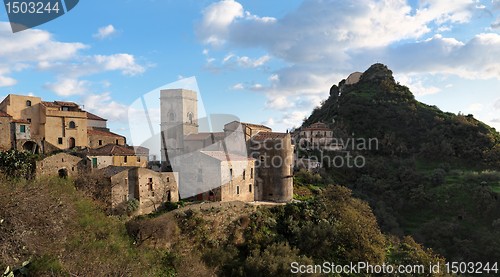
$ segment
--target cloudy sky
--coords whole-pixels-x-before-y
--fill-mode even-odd
[[[387,0],[383,1],[299,0],[274,1],[254,0],[237,1],[179,0],[108,0],[104,1],[86,0],[64,16],[34,29],[12,34],[4,9],[0,14],[0,98],[10,93],[36,95],[48,100],[71,100],[82,104],[86,109],[109,119],[110,125],[117,132],[127,133],[127,109],[137,98],[153,89],[186,77],[195,76],[208,114],[235,114],[243,121],[267,124],[279,131],[299,125],[315,106],[328,97],[329,88],[354,71],[363,71],[376,62],[387,64],[393,71],[397,80],[411,88],[418,100],[450,112],[471,114],[500,130],[500,0],[437,0],[417,1]]]

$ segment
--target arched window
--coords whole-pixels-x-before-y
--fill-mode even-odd
[[[69,128],[71,129],[75,129],[76,127],[76,125],[74,121],[70,121],[69,124]]]
[[[170,114],[169,112],[169,119],[171,122],[175,121],[175,115],[172,111]]]
[[[187,114],[188,118],[190,124],[193,124],[193,113],[190,112]]]
[[[29,100],[26,101],[26,106],[29,106],[27,107],[32,106],[32,102]]]

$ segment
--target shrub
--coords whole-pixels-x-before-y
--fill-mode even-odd
[[[140,202],[136,199],[134,198],[127,200],[127,212],[132,213],[138,210]]]

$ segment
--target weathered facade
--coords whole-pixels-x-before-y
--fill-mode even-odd
[[[273,133],[271,128],[263,125],[232,121],[224,125],[223,132],[203,133],[198,132],[196,91],[178,90],[161,90],[161,119],[162,161],[180,173],[181,182],[180,193],[183,198],[194,196],[197,200],[226,201],[238,200],[245,201],[271,201],[284,202],[291,201],[293,196],[293,180],[292,176],[293,152],[290,134]],[[284,163],[274,168],[263,168],[251,153],[250,145],[253,138],[257,138],[253,144],[271,146],[271,148],[262,147],[258,151],[257,157],[265,155],[282,159]],[[266,138],[270,138],[270,142],[258,139],[264,134]],[[274,146],[280,144],[285,146],[281,149],[275,149]]]
[[[101,169],[110,166],[142,167],[143,168],[147,167],[148,163],[148,155],[147,151],[142,150],[136,152],[136,148],[131,147],[113,144],[109,144],[102,147],[95,149],[88,148],[79,152],[84,155],[85,155],[90,159],[92,168],[95,169]]]
[[[322,149],[324,148],[328,148],[327,150],[331,148],[335,148],[336,147],[335,140],[333,133],[333,130],[329,128],[327,124],[321,122],[317,122],[313,124],[300,130],[298,140],[299,145],[305,145],[305,144],[317,147]],[[336,150],[332,149],[330,150]]]
[[[167,202],[178,202],[178,183],[177,185],[178,175],[176,172],[156,172],[145,168],[129,167],[115,167],[111,166],[101,170],[104,178],[102,186],[110,191],[102,195],[108,195],[109,199],[101,199],[108,204],[112,212],[119,213],[123,212],[126,208],[128,200],[135,199],[139,201],[139,207],[135,214],[147,214],[155,211]]]
[[[58,153],[36,162],[36,177],[48,176],[71,177],[73,178],[78,176],[80,174],[84,174],[90,172],[90,161],[89,159],[76,156],[66,153]]]
[[[237,201],[251,202],[255,200],[255,179],[254,175],[255,171],[255,164],[254,160],[243,156],[227,154],[222,151],[200,151],[193,154],[190,161],[191,167],[187,169],[184,175],[182,176],[183,186],[189,186],[186,190],[190,190],[189,195],[194,195],[194,200],[205,201]]]
[[[1,119],[0,134],[2,141],[0,144],[0,149],[13,149],[26,150],[35,153],[49,153],[53,151],[87,147],[96,148],[103,146],[110,143],[121,145],[126,145],[125,137],[110,132],[106,125],[106,120],[100,117],[82,110],[77,103],[70,102],[56,101],[52,102],[42,101],[40,97],[15,95],[11,94],[6,97],[0,104]],[[6,123],[9,117],[9,124]]]
[[[6,151],[12,148],[11,126],[12,117],[8,114],[4,112],[0,111],[0,151]]]
[[[290,202],[293,198],[293,150],[291,142],[291,137],[289,133],[261,132],[250,139],[249,146],[251,156],[257,160],[256,165],[257,178],[256,179],[255,191],[256,199],[264,201],[285,202]]]
[[[162,147],[162,161],[168,162],[167,155],[171,155],[175,156],[184,153],[184,138],[190,134],[198,134],[198,105],[197,94],[195,91],[179,89],[160,90],[161,112],[161,119]]]
[[[109,131],[110,130],[102,129],[89,129],[87,130],[88,138],[88,147],[95,149],[98,148],[102,147],[109,144],[119,145],[123,146],[126,144],[126,140],[124,136],[119,135]]]

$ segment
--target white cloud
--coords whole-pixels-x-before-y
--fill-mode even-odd
[[[304,0],[299,7],[280,18],[269,18],[252,14],[239,3],[233,0],[216,2],[205,9],[196,30],[198,36],[205,45],[233,53],[236,49],[257,49],[266,51],[265,57],[282,60],[286,66],[273,70],[266,84],[251,85],[248,89],[265,92],[267,97],[266,107],[283,111],[286,105],[283,99],[294,101],[299,113],[325,98],[331,85],[346,77],[353,71],[362,71],[375,62],[386,63],[392,70],[408,77],[403,81],[416,95],[426,95],[441,92],[439,87],[424,84],[427,74],[451,74],[467,78],[500,78],[500,61],[494,57],[500,56],[500,43],[496,34],[481,34],[467,41],[444,37],[438,33],[454,29],[457,25],[469,22],[476,13],[484,13],[485,9],[473,1],[467,0],[448,1],[432,0],[419,1],[413,9],[405,0],[362,0],[353,5],[350,1],[332,0]],[[253,65],[258,59],[241,59],[248,56],[236,56],[232,54],[225,57],[224,64]],[[298,122],[297,117],[284,113],[279,123]]]
[[[239,66],[247,68],[256,68],[262,66],[270,60],[272,58],[268,55],[265,55],[261,57],[254,60],[246,56],[240,57],[237,58],[237,62]]]
[[[494,102],[494,107],[496,110],[500,110],[500,99],[499,99],[497,100],[496,100],[495,104]]]
[[[115,121],[122,121],[126,119],[128,115],[128,106],[124,105],[113,100],[109,91],[101,94],[88,94],[82,98],[82,102],[86,110],[96,114],[107,119]]]
[[[243,90],[245,88],[243,84],[242,83],[238,83],[234,85],[230,88],[233,90]]]
[[[474,103],[470,104],[467,108],[467,111],[472,113],[482,111],[483,109],[483,105],[479,103]]]
[[[0,86],[12,86],[18,82],[12,77],[12,73],[34,68],[43,71],[48,71],[56,74],[56,82],[45,84],[45,88],[50,89],[60,96],[68,96],[81,94],[87,91],[91,82],[79,78],[107,71],[118,71],[127,76],[131,76],[143,73],[147,68],[137,63],[133,55],[124,53],[105,55],[82,55],[80,51],[89,47],[83,43],[75,42],[71,43],[56,41],[50,32],[37,29],[29,29],[19,33],[12,34],[9,23],[0,22]],[[102,33],[109,35],[112,28],[104,28]]]
[[[274,95],[276,96],[272,96],[268,97],[268,99],[266,103],[266,107],[269,108],[277,110],[286,110],[294,107],[294,103],[287,98],[286,96],[282,95]]]
[[[442,90],[440,88],[433,86],[425,86],[424,84],[427,79],[423,78],[419,75],[409,75],[399,74],[394,77],[398,81],[403,85],[407,86],[411,91],[414,95],[419,96],[429,95],[438,93]]]
[[[0,87],[7,87],[15,85],[17,82],[18,81],[10,77],[2,76],[0,74]]]
[[[47,83],[44,87],[49,90],[54,91],[57,95],[66,97],[76,95],[80,95],[88,92],[89,82],[81,80],[73,79],[59,79],[54,83]]]
[[[199,35],[205,43],[213,45],[220,45],[224,43],[225,35],[226,37],[227,27],[237,18],[243,16],[243,8],[241,4],[232,0],[226,0],[210,4],[203,12],[203,19],[200,25]]]
[[[121,71],[123,74],[131,76],[143,73],[146,69],[144,67],[136,63],[133,55],[127,54],[116,54],[112,55],[107,55],[109,56],[101,55],[97,55],[93,57],[93,59],[98,67],[102,68],[103,70],[112,71]]]
[[[107,38],[116,33],[116,30],[114,26],[110,24],[110,25],[105,26],[98,29],[97,33],[96,33],[93,35],[94,37],[99,39],[103,39]]]

